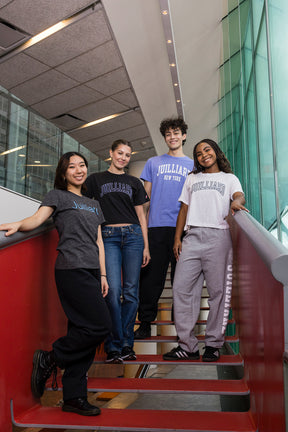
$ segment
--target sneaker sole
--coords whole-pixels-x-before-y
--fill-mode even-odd
[[[100,409],[96,407],[96,411],[86,411],[78,409],[77,408],[63,405],[62,407],[62,411],[65,412],[72,412],[80,415],[87,416],[96,416],[102,413]]]
[[[36,382],[36,378],[40,360],[40,356],[42,352],[42,350],[36,350],[33,356],[33,369],[31,379],[31,390],[34,397],[39,398],[43,395],[44,391],[41,393],[38,391]]]
[[[106,358],[105,363],[112,364],[123,364],[123,362],[122,358],[118,358],[120,359],[111,359],[107,360]]]
[[[203,362],[216,362],[220,359],[220,355],[219,357],[213,359],[211,358],[206,358],[204,357],[205,358],[202,357]]]
[[[164,360],[181,361],[195,361],[200,359],[200,356],[192,357],[194,358],[188,357],[189,358],[185,357],[172,357],[164,356],[163,354],[163,358]]]
[[[136,355],[129,355],[125,356],[121,356],[121,359],[124,360],[128,361],[132,361],[137,359]]]

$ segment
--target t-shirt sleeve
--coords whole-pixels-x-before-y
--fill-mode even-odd
[[[41,201],[40,207],[44,206],[53,207],[55,211],[57,208],[59,204],[59,197],[56,190],[51,190],[51,191],[47,193],[44,197],[42,203]]]
[[[104,223],[105,221],[104,215],[103,213],[100,205],[98,201],[97,204],[98,204],[99,218],[99,223],[100,225]]]
[[[243,190],[240,182],[238,178],[234,175],[233,174],[232,183],[231,181],[230,195],[230,199],[233,200],[233,197],[234,193],[238,192],[242,192],[243,194]]]
[[[151,159],[147,159],[149,160],[147,161],[140,176],[140,178],[144,181],[152,182],[152,163]]]
[[[143,185],[140,180],[136,178],[136,192],[134,198],[134,206],[141,205],[145,203],[150,201],[150,200],[147,194]]]
[[[97,199],[96,189],[96,183],[93,174],[89,176],[88,176],[86,180],[85,184],[87,188],[87,189],[84,193],[85,196],[89,198],[93,198]]]
[[[190,199],[190,186],[189,188],[190,179],[189,175],[188,175],[185,180],[181,193],[181,194],[178,200],[179,202],[183,202],[184,204],[189,205]]]

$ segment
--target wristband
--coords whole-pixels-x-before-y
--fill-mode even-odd
[[[106,277],[107,279],[107,275],[99,275],[102,277]]]

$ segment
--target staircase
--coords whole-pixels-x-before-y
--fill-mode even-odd
[[[11,412],[14,425],[22,427],[52,428],[57,429],[137,431],[189,431],[248,432],[257,431],[249,409],[249,389],[243,375],[244,362],[240,354],[234,354],[229,344],[237,347],[238,339],[235,333],[235,324],[232,317],[229,321],[225,345],[218,363],[206,363],[201,360],[193,361],[163,361],[162,353],[170,350],[177,342],[175,329],[169,318],[171,314],[171,288],[168,283],[159,304],[158,320],[153,323],[152,337],[135,342],[137,361],[124,362],[124,366],[120,365],[104,365],[106,356],[102,353],[96,355],[93,367],[94,373],[89,373],[88,388],[96,400],[96,404],[101,405],[102,415],[95,417],[84,417],[74,414],[62,412],[60,408],[37,404],[27,411],[23,412],[11,402]],[[205,319],[208,311],[207,294],[204,287],[202,305],[198,325],[200,347],[204,339]],[[213,394],[222,410],[205,410],[209,399]],[[125,402],[125,396],[130,394],[136,396]],[[215,378],[208,378],[212,367]],[[47,390],[51,389],[51,382],[47,382]],[[179,369],[183,377],[179,379]],[[49,392],[45,392],[44,401]],[[198,409],[195,409],[195,400]],[[58,399],[62,399],[60,393]]]

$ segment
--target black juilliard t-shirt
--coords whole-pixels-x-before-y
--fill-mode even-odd
[[[140,180],[133,176],[126,174],[114,174],[108,171],[92,174],[86,179],[87,190],[86,195],[99,201],[102,210],[105,218],[105,225],[122,223],[133,224],[139,224],[139,220],[134,207],[149,201],[149,198]]]
[[[42,201],[41,206],[47,206],[55,208],[52,216],[59,235],[59,242],[57,248],[58,254],[54,268],[61,269],[86,268],[95,269],[99,268],[99,253],[97,244],[98,228],[104,221],[103,213],[98,202],[83,196],[79,196],[69,191],[59,190],[56,189],[49,192]]]

